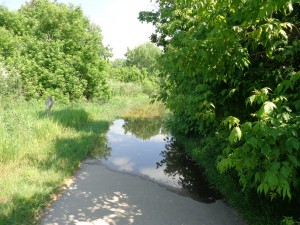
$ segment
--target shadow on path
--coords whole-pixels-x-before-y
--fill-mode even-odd
[[[105,168],[100,162],[95,159],[88,159],[83,162],[81,169],[77,172],[76,178],[61,198],[54,202],[53,207],[47,211],[42,220],[40,225],[52,225],[56,224],[73,225],[122,225],[126,224],[147,225],[159,224],[182,225],[182,224],[189,225],[243,225],[242,220],[238,217],[236,213],[221,201],[211,204],[200,203],[190,198],[184,197],[169,191],[153,182],[134,176],[111,171]]]

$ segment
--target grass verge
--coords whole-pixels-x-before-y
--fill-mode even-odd
[[[34,101],[25,101],[21,99],[10,101],[1,102],[0,113],[0,224],[36,224],[42,211],[53,196],[60,190],[62,186],[78,167],[81,161],[89,154],[98,154],[94,151],[100,152],[104,150],[98,147],[105,141],[107,131],[112,120],[121,116],[129,108],[137,105],[148,104],[149,100],[147,96],[141,95],[129,98],[119,97],[115,97],[107,103],[102,104],[90,103],[77,103],[66,105],[55,104],[50,116],[45,116],[44,102]]]

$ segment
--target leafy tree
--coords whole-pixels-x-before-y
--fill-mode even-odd
[[[164,80],[161,93],[158,98],[164,101],[178,119],[180,128],[183,132],[200,134],[218,132],[228,137],[228,143],[218,164],[219,169],[223,172],[233,167],[237,172],[244,189],[256,189],[260,193],[265,193],[272,198],[281,197],[295,198],[299,194],[300,176],[299,172],[300,162],[300,120],[299,115],[300,111],[299,40],[300,35],[299,26],[300,7],[298,0],[284,1],[277,0],[263,1],[197,1],[193,0],[181,1],[175,1],[157,0],[158,10],[154,12],[140,12],[140,20],[153,23],[156,27],[156,31],[151,38],[153,42],[164,48],[164,54],[161,61],[162,65],[161,75]],[[230,129],[229,133],[226,128]]]
[[[125,55],[127,59],[117,59],[111,62],[108,74],[111,79],[127,83],[130,82],[134,82],[138,86],[142,86],[143,93],[150,95],[157,93],[159,81],[157,75],[159,71],[157,67],[157,61],[161,54],[161,50],[153,44],[149,43],[144,43],[131,50],[129,48]]]
[[[112,61],[111,60],[111,64],[113,68],[117,68],[124,67],[126,63],[126,59],[120,58],[118,58],[116,59]]]
[[[8,66],[5,66],[3,62],[4,60],[0,58],[0,98],[6,96],[12,96],[19,95],[21,90],[21,83],[20,76],[17,71],[13,68],[9,68]]]
[[[126,57],[126,65],[129,66],[135,66],[140,69],[141,69],[145,68],[150,74],[154,72],[157,68],[157,61],[159,57],[161,54],[161,49],[149,42],[142,44],[132,49],[128,49],[125,55]]]
[[[116,68],[111,68],[111,72],[110,77],[117,80],[124,82],[140,82],[146,78],[147,76],[147,72],[145,69],[141,70],[139,69],[135,66],[130,67],[126,66],[122,67]]]
[[[3,33],[2,39],[6,39],[0,45],[1,55],[6,58],[6,63],[11,65],[19,71],[23,81],[23,89],[24,95],[28,98],[37,98],[44,95],[53,95],[57,98],[68,100],[108,98],[108,92],[106,82],[106,76],[104,72],[107,66],[107,58],[110,54],[108,48],[103,45],[100,27],[93,24],[85,17],[80,7],[54,2],[47,0],[32,0],[24,5],[16,12],[10,12],[6,9],[2,7],[0,11],[0,32]]]

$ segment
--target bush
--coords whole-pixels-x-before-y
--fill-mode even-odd
[[[108,49],[102,44],[101,28],[93,24],[85,17],[81,8],[70,4],[68,5],[47,0],[33,0],[29,1],[16,12],[11,12],[0,6],[0,56],[5,60],[5,64],[17,69],[22,79],[22,93],[27,99],[38,98],[44,95],[52,95],[59,99],[66,101],[100,99],[106,99],[108,96],[105,73],[107,62],[107,58],[110,54]]]
[[[9,96],[14,95],[12,96],[17,96],[21,94],[21,78],[17,70],[13,69],[13,68],[9,70],[0,60],[0,98],[5,96]]]
[[[108,83],[108,84],[110,88],[111,96],[136,96],[142,93],[143,93],[143,89],[142,85],[136,82],[127,82],[127,83],[119,81],[114,80],[110,80]]]

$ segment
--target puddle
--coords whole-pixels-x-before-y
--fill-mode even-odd
[[[126,120],[120,119],[113,122],[107,134],[107,139],[109,154],[104,157],[100,158],[101,162],[109,169],[130,174],[139,176],[156,182],[179,194],[191,197],[196,200],[207,203],[215,202],[216,197],[213,191],[209,189],[199,169],[189,157],[183,153],[182,148],[170,134],[167,134],[161,126],[162,122],[160,119],[138,119]]]

